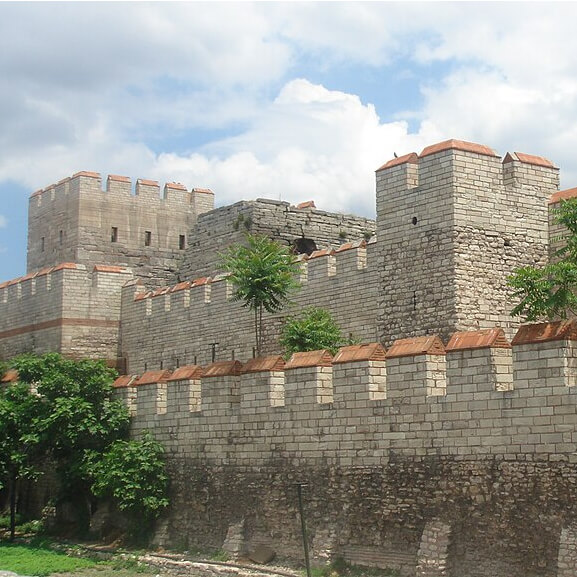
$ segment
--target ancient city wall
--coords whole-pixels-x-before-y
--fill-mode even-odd
[[[184,254],[190,229],[200,213],[211,210],[214,206],[214,195],[210,190],[196,189],[188,190],[179,183],[166,183],[162,195],[157,181],[137,180],[133,195],[131,179],[121,176],[109,176],[103,192],[100,173],[80,172],[73,176],[37,192],[31,196],[29,204],[28,273],[64,262],[75,262],[89,266],[103,263],[133,267],[138,274],[153,283],[172,278]]]
[[[546,263],[548,247],[548,199],[558,189],[558,169],[545,159],[519,153],[507,154],[503,162],[489,147],[458,141],[448,141],[425,149],[420,155],[413,153],[390,161],[377,171],[377,233],[382,262],[380,301],[382,335],[387,344],[397,338],[436,332],[446,337],[455,330],[473,330],[500,324],[511,337],[519,324],[509,316],[511,291],[506,284],[507,277],[519,266]]]
[[[121,339],[122,356],[128,359],[128,371],[135,372],[157,369],[172,369],[186,364],[211,362],[214,352],[215,360],[248,359],[254,354],[254,314],[231,299],[232,288],[224,276],[206,277],[151,291],[137,284],[125,288],[123,297]],[[309,306],[323,307],[330,310],[338,324],[345,330],[345,336],[351,335],[364,342],[374,341],[377,337],[376,314],[377,291],[376,244],[360,241],[343,245],[335,251],[327,250],[318,251],[302,260],[301,289],[295,292],[292,298],[293,304],[278,315],[266,315],[265,324],[267,353],[279,352],[277,338],[284,318]]]
[[[367,241],[375,236],[375,221],[357,216],[335,213],[330,213],[316,209],[311,201],[294,206],[286,202],[258,198],[256,201],[241,201],[229,206],[221,207],[200,216],[190,232],[189,241],[184,260],[178,272],[178,280],[212,275],[220,269],[219,255],[233,244],[244,242],[247,233],[264,235],[275,239],[283,245],[293,248],[296,252],[309,254],[318,249],[337,248],[346,242]]]
[[[248,548],[265,543],[280,554],[300,558],[295,483],[304,483],[313,557],[317,559],[339,556],[354,562],[396,568],[404,575],[470,577],[567,577],[575,563],[577,505],[576,434],[577,327],[570,322],[523,327],[510,345],[501,329],[454,334],[447,344],[433,336],[396,341],[386,352],[379,343],[347,347],[333,357],[324,351],[295,354],[286,365],[278,355],[246,362],[223,361],[204,367],[181,367],[175,371],[150,371],[142,375],[121,377],[116,383],[118,393],[125,398],[134,415],[134,434],[150,428],[167,449],[174,482],[175,503],[161,526],[158,539],[180,540],[183,546],[206,545],[221,547],[236,533]]]
[[[14,280],[0,284],[0,359],[6,359],[25,352],[38,353],[58,351],[72,358],[93,358],[106,359],[116,365],[118,358],[121,286],[134,277],[129,269],[100,265],[90,268],[80,264],[66,263],[54,267],[50,267]]]

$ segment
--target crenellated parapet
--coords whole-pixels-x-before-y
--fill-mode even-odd
[[[577,325],[570,321],[522,327],[510,344],[501,328],[454,334],[446,346],[436,335],[398,340],[386,351],[379,343],[343,347],[333,358],[326,350],[295,354],[286,362],[279,356],[253,359],[244,364],[237,361],[221,361],[205,366],[189,366],[170,371],[150,371],[140,376],[120,377],[115,386],[134,412],[134,431],[154,427],[157,436],[166,444],[213,462],[255,466],[279,457],[299,464],[370,465],[385,464],[393,453],[418,458],[440,455],[466,459],[487,455],[527,455],[546,460],[572,460],[577,447],[577,395]]]

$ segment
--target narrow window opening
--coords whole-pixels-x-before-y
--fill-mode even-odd
[[[63,230],[60,230],[59,233],[59,244],[62,245],[63,243]]]
[[[118,228],[116,227],[111,227],[111,242],[116,243],[118,240]]]
[[[145,246],[151,246],[151,231],[145,231],[145,233],[144,242]]]
[[[418,223],[418,220],[416,216],[415,215],[412,219],[412,224],[415,225]]]
[[[185,244],[186,240],[185,239],[185,235],[179,235],[179,250],[184,250],[185,248]]]
[[[44,252],[45,250],[45,237],[41,237],[41,252]]]

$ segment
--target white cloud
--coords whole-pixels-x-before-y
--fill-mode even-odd
[[[7,226],[7,222],[8,222],[6,217],[1,214],[0,215],[0,228],[3,228]]]

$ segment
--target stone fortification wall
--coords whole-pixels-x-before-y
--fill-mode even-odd
[[[200,216],[190,232],[190,239],[184,260],[178,274],[178,280],[213,275],[220,268],[219,255],[234,243],[243,243],[247,233],[264,235],[279,241],[281,244],[295,248],[296,252],[309,254],[318,249],[329,248],[336,248],[346,242],[368,240],[375,235],[375,221],[357,216],[335,213],[329,213],[315,208],[312,201],[293,206],[286,202],[263,199],[255,201],[241,201],[225,207],[221,207]]]
[[[377,231],[382,259],[380,301],[383,339],[388,343],[397,338],[427,333],[437,333],[446,337],[455,330],[472,330],[499,325],[511,336],[519,324],[508,315],[511,308],[510,293],[505,281],[515,268],[525,265],[545,264],[547,258],[548,232],[548,199],[558,188],[558,169],[545,159],[519,153],[507,154],[503,161],[489,147],[452,140],[426,148],[420,155],[413,153],[390,161],[377,171]]]
[[[90,268],[79,264],[65,263],[54,267],[50,267],[14,280],[0,284],[0,359],[6,359],[25,352],[38,353],[56,351],[73,358],[85,357],[106,359],[113,363],[117,363],[120,319],[121,286],[134,277],[129,269],[101,265]]]
[[[123,295],[121,338],[122,356],[127,359],[128,370],[135,372],[156,369],[172,369],[185,364],[211,362],[214,348],[215,360],[245,359],[253,357],[254,339],[254,314],[231,299],[232,288],[223,275],[210,278],[206,277],[151,291],[138,284],[126,287]],[[375,255],[377,244],[361,242],[344,244],[335,251],[325,250],[316,252],[302,260],[301,289],[292,296],[293,304],[277,315],[266,315],[265,324],[267,353],[278,352],[277,337],[284,318],[309,306],[320,306],[330,310],[338,324],[348,333],[366,343],[377,339],[376,312],[378,274]]]
[[[386,351],[377,343],[343,348],[334,358],[324,351],[295,354],[286,365],[278,355],[246,362],[230,361],[122,377],[115,384],[134,414],[133,433],[150,428],[166,447],[173,476],[175,501],[159,535],[187,546],[198,544],[222,547],[230,528],[242,525],[242,537],[247,547],[265,543],[284,555],[300,558],[295,482],[306,483],[306,508],[314,558],[342,556],[350,561],[397,568],[404,575],[470,577],[549,577],[570,575],[576,560],[577,480],[577,410],[577,327],[571,322],[522,327],[510,346],[501,329],[454,334],[446,346],[437,336],[398,340]]]
[[[122,176],[109,176],[103,192],[100,173],[80,172],[72,177],[34,193],[29,202],[28,259],[28,273],[64,262],[74,262],[91,266],[102,263],[133,267],[138,275],[157,285],[172,278],[184,254],[190,229],[200,213],[211,210],[215,205],[212,191],[199,189],[187,190],[182,184],[166,183],[162,196],[157,181],[137,180],[134,195],[130,179]]]

